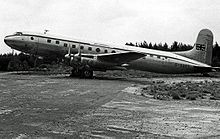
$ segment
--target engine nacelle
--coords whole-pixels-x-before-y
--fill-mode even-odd
[[[91,57],[85,57],[81,56],[80,59],[75,57],[72,57],[70,62],[72,66],[78,64],[91,66],[89,67],[93,68],[104,69],[108,69],[109,67],[116,66],[116,64],[104,62],[98,60],[96,59],[98,58],[94,57],[89,58]]]
[[[82,57],[81,61],[82,63],[83,64],[88,65],[92,67],[99,68],[105,68],[105,69],[112,66],[115,66],[116,64],[105,62],[104,62],[97,60],[97,58],[96,57],[92,58]]]

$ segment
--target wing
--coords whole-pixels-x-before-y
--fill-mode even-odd
[[[114,53],[102,54],[97,55],[97,60],[104,62],[112,63],[121,64],[128,63],[134,60],[136,60],[140,58],[145,56],[144,54],[136,52],[129,51],[129,52]]]
[[[145,56],[146,55],[141,53],[129,51],[128,52],[114,53],[98,54],[82,54],[83,57],[91,58],[95,58],[99,61],[104,62],[116,64],[124,64],[129,62],[140,58]]]

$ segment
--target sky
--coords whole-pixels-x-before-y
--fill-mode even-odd
[[[50,34],[57,35],[66,36],[70,38],[75,38],[106,43],[120,44],[124,44],[127,42],[139,42],[144,41],[155,43],[163,43],[167,42],[170,46],[174,40],[175,41],[193,45],[194,44],[199,31],[204,28],[210,29],[214,35],[214,41],[220,42],[220,0],[0,0],[0,53],[8,53],[12,51],[3,41],[5,36],[12,34],[17,31],[24,31],[39,32],[43,33],[45,29],[48,29]]]

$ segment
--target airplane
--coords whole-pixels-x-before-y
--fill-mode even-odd
[[[44,57],[57,57],[64,58],[69,60],[72,67],[71,76],[85,78],[93,78],[93,71],[121,70],[125,70],[132,69],[153,72],[169,74],[196,73],[200,73],[205,74],[214,71],[219,70],[219,67],[211,67],[213,44],[213,33],[208,29],[202,29],[198,34],[196,42],[194,46],[191,50],[179,52],[169,52],[138,47],[134,47],[125,45],[117,45],[97,43],[93,42],[75,39],[71,39],[63,37],[59,37],[47,34],[23,32],[17,32],[13,35],[9,35],[4,38],[4,42],[10,47],[19,51],[26,53]]]

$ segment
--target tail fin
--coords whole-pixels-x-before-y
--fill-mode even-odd
[[[199,33],[195,44],[192,50],[187,51],[183,52],[174,52],[177,54],[190,58],[195,60],[206,64],[211,65],[212,59],[213,43],[213,36],[212,32],[208,29],[202,29]]]

